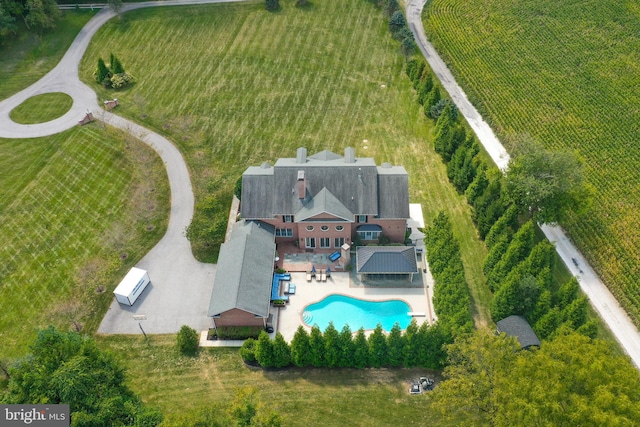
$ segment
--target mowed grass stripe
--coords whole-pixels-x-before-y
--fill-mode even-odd
[[[629,2],[597,1],[566,3],[543,0],[528,3],[494,2],[488,5],[480,1],[436,0],[428,7],[426,23],[430,38],[448,62],[469,96],[485,113],[503,140],[509,143],[520,135],[530,134],[551,148],[575,150],[585,159],[587,178],[597,191],[592,212],[565,225],[573,238],[635,321],[640,326],[640,265],[637,261],[640,257],[640,193],[634,190],[640,186],[640,95],[640,64],[636,55],[640,48],[640,16],[628,12]]]
[[[40,162],[37,172],[30,174],[26,185],[11,194],[11,198],[0,210],[0,233],[3,237],[0,247],[0,313],[0,328],[3,344],[0,350],[0,359],[21,356],[38,329],[53,324],[67,330],[73,319],[90,333],[95,329],[112,298],[108,291],[113,289],[126,269],[160,238],[166,224],[168,205],[168,187],[159,180],[157,185],[159,197],[165,198],[164,206],[157,198],[158,212],[150,218],[155,230],[150,232],[137,224],[139,212],[133,207],[148,200],[144,197],[139,201],[129,199],[131,192],[139,185],[140,173],[133,168],[134,152],[149,150],[130,140],[126,146],[120,134],[112,134],[96,125],[73,129],[50,138],[28,140],[0,140],[0,149],[24,154],[23,162],[41,157],[42,153],[20,150],[23,144],[31,144],[46,153],[46,162]],[[146,173],[162,168],[160,161],[152,156],[145,163]],[[21,173],[21,168],[4,170],[8,176]],[[118,258],[123,253],[131,254],[132,259]],[[136,253],[138,247],[144,248],[142,253]],[[104,293],[95,293],[100,286]]]

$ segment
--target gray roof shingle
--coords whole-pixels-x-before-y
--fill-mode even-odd
[[[264,219],[273,218],[278,215],[292,215],[298,212],[324,189],[331,193],[352,215],[374,215],[380,218],[409,218],[408,174],[403,167],[386,165],[378,168],[372,158],[355,158],[352,163],[346,162],[345,158],[327,150],[304,158],[304,162],[300,162],[295,158],[280,158],[273,167],[249,167],[243,175],[242,190],[242,217],[252,219]],[[306,199],[299,199],[297,195],[297,180],[299,171],[303,171],[306,183]]]
[[[498,332],[501,333],[503,332],[510,336],[515,336],[520,344],[521,348],[527,348],[533,346],[540,347],[541,342],[527,321],[523,316],[516,315],[512,315],[501,320],[496,323]]]
[[[405,274],[418,272],[416,257],[415,247],[399,246],[360,246],[356,248],[356,255],[357,273],[380,274]]]
[[[273,276],[274,258],[276,246],[274,242],[274,228],[253,222],[244,222],[236,225],[231,234],[228,241],[222,244],[208,312],[208,316],[214,316],[235,308],[263,317],[268,317]]]

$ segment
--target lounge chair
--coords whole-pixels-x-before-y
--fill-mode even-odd
[[[311,282],[313,275],[312,271],[311,270],[307,270],[306,274],[306,278],[307,282]]]
[[[322,269],[320,271],[320,281],[322,282],[326,282],[326,270]]]

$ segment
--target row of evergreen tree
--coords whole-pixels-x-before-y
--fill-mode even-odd
[[[425,242],[429,267],[435,281],[433,303],[438,319],[437,323],[447,332],[451,341],[461,334],[473,332],[473,320],[470,313],[470,297],[464,273],[464,267],[460,253],[459,244],[455,238],[450,220],[444,212],[440,212],[431,226],[427,228]]]
[[[423,105],[426,116],[436,120],[433,143],[435,151],[439,153],[447,168],[448,177],[458,192],[465,195],[472,208],[472,219],[489,250],[483,266],[489,288],[494,293],[490,308],[493,320],[497,321],[513,314],[525,316],[541,339],[552,337],[558,329],[575,330],[593,337],[597,333],[595,323],[588,322],[586,298],[579,293],[579,286],[575,278],[561,286],[554,282],[553,276],[555,257],[555,247],[545,239],[540,241],[535,235],[535,223],[531,220],[521,225],[522,218],[518,216],[518,208],[507,192],[503,173],[497,167],[488,165],[479,154],[480,148],[477,140],[458,116],[456,106],[449,100],[440,98],[432,73],[423,59],[415,58],[407,62],[406,71],[416,90],[418,102]],[[436,290],[455,277],[449,270],[450,278],[436,282]],[[437,262],[429,260],[431,271],[438,270]],[[436,218],[436,223],[444,220]]]
[[[408,28],[405,16],[402,12],[398,0],[367,0],[379,9],[381,9],[388,20],[388,26],[393,38],[400,42],[401,51],[406,60],[415,53],[416,47],[414,36],[410,29]]]
[[[380,324],[367,336],[362,327],[354,334],[347,324],[339,332],[331,322],[323,333],[316,324],[309,333],[303,326],[299,326],[290,344],[286,342],[282,335],[278,332],[272,341],[264,330],[257,340],[249,339],[244,342],[240,352],[244,361],[250,364],[256,363],[265,368],[281,368],[293,365],[299,367],[340,368],[421,367],[441,370],[447,355],[442,346],[451,341],[449,334],[437,324],[430,326],[427,321],[418,327],[414,319],[403,332],[399,324],[395,324],[387,335]]]

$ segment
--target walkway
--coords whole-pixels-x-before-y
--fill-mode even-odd
[[[640,333],[605,285],[589,265],[584,257],[573,245],[560,227],[543,225],[542,230],[547,238],[556,245],[556,250],[573,275],[578,277],[582,289],[590,300],[592,305],[603,319],[636,366],[640,369]],[[408,26],[414,34],[417,44],[430,66],[461,112],[496,165],[503,171],[507,169],[509,160],[508,154],[489,126],[471,104],[463,91],[458,85],[453,76],[434,48],[428,41],[425,34],[421,16],[426,0],[409,0],[407,5],[406,12]],[[578,264],[574,263],[573,258]]]

